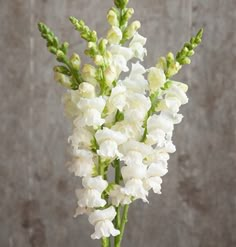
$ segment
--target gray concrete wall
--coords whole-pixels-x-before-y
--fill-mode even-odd
[[[177,51],[186,40],[201,27],[205,27],[205,35],[203,45],[199,48],[191,66],[184,68],[178,78],[188,82],[190,89],[189,93],[190,103],[182,109],[185,118],[182,124],[177,127],[175,134],[176,154],[172,155],[169,166],[169,174],[165,177],[162,196],[151,195],[149,206],[137,201],[131,208],[128,225],[123,247],[236,247],[236,95],[236,74],[235,70],[236,60],[236,0],[130,0],[131,4],[136,10],[136,17],[142,21],[143,25],[141,33],[148,37],[147,47],[150,54],[145,63],[150,66],[156,62],[156,58],[170,50]],[[0,0],[0,139],[0,247],[91,247],[99,246],[99,242],[92,241],[89,236],[92,229],[85,216],[74,221],[72,217],[75,207],[74,189],[79,182],[69,175],[64,165],[68,158],[66,141],[69,131],[68,123],[62,114],[61,97],[63,90],[54,83],[52,71],[54,60],[46,50],[44,42],[40,37],[36,25],[38,21],[44,21],[64,40],[68,39],[74,49],[81,51],[85,46],[66,18],[71,15],[84,19],[92,28],[96,28],[100,35],[104,34],[107,27],[105,23],[105,13],[113,2],[108,0]]]

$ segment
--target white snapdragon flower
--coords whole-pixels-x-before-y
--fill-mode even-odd
[[[120,84],[125,86],[129,91],[139,93],[144,94],[148,87],[148,83],[146,79],[144,78],[143,74],[147,72],[146,71],[144,67],[138,62],[134,64],[132,64],[132,68],[129,76],[124,79],[123,81],[119,81]]]
[[[126,142],[127,138],[125,135],[120,132],[116,131],[110,129],[105,127],[101,130],[98,130],[95,135],[96,140],[99,145],[99,150],[97,150],[97,152],[102,158],[107,159],[111,159],[122,156],[121,155],[121,154],[118,150],[118,146],[123,143]]]
[[[106,205],[106,200],[102,199],[101,196],[102,192],[107,188],[108,184],[109,183],[105,180],[103,180],[101,176],[97,176],[99,177],[87,177],[83,178],[82,183],[84,187],[84,189],[76,190],[76,194],[78,198],[78,203],[79,207],[84,208],[89,208],[102,207]]]
[[[133,53],[131,49],[126,47],[122,47],[121,45],[111,45],[109,49],[109,51],[111,55],[111,63],[116,69],[117,76],[119,76],[122,71],[125,72],[129,71],[129,69],[127,65],[127,62],[133,57]]]
[[[117,109],[121,112],[122,112],[124,107],[125,107],[126,103],[126,87],[125,87],[121,85],[118,85],[112,89],[111,94],[108,100],[107,109],[108,107],[108,112],[111,113],[117,110]]]
[[[162,194],[161,193],[161,187],[162,181],[161,177],[165,175],[168,171],[167,166],[167,162],[163,161],[158,161],[158,162],[150,164],[147,170],[147,176],[145,180],[145,188],[148,190],[153,189],[154,193]]]
[[[146,198],[148,194],[148,192],[144,186],[146,185],[143,182],[147,174],[147,166],[141,163],[137,163],[133,162],[135,163],[129,164],[126,166],[122,167],[121,172],[125,183],[125,187],[121,189],[122,192],[137,199],[141,199],[145,202],[147,202]]]
[[[109,207],[109,208],[101,210],[96,210],[92,213],[89,216],[89,222],[93,225],[95,226],[95,231],[91,236],[92,239],[99,239],[104,237],[115,236],[119,235],[120,233],[120,231],[114,228],[114,226],[112,222],[116,215],[116,212],[113,206]]]
[[[136,141],[132,140],[122,144],[119,148],[120,151],[123,155],[124,156],[120,159],[122,160],[128,165],[138,164],[142,164],[143,160],[153,152],[153,151],[152,147],[144,143],[143,143]]]
[[[142,94],[134,93],[129,93],[127,96],[127,105],[124,112],[125,120],[129,122],[143,122],[148,110],[150,109],[151,105],[150,99]]]
[[[124,133],[128,140],[134,140],[139,141],[143,135],[144,130],[142,126],[143,125],[134,121],[130,122],[131,121],[127,121],[123,120],[125,121],[116,122],[115,125],[113,125],[111,129],[119,132]]]
[[[91,145],[91,141],[93,137],[93,133],[89,128],[85,127],[81,128],[74,128],[73,133],[68,139],[68,142],[72,144],[70,145],[74,148],[73,149],[77,150],[78,148],[82,148],[89,149]]]
[[[85,125],[94,127],[101,126],[105,121],[101,116],[103,110],[105,106],[106,102],[101,95],[100,97],[98,97],[90,99],[85,98],[81,98],[78,103],[77,106],[80,110],[81,111],[81,115],[80,115],[75,119],[74,124],[77,126],[85,126]]]
[[[148,77],[150,92],[153,93],[155,92],[163,86],[166,81],[166,77],[164,72],[163,69],[155,67],[153,67],[148,70]]]
[[[146,42],[147,39],[136,32],[134,35],[134,36],[129,45],[130,48],[132,49],[134,56],[142,61],[143,61],[144,56],[147,55],[147,51],[145,47],[144,49],[144,44],[145,46]]]
[[[148,201],[146,197],[148,196],[148,192],[145,188],[144,186],[145,186],[142,180],[134,178],[129,180],[125,183],[125,187],[121,189],[124,193],[134,198],[135,199],[141,199],[145,202],[149,202]]]
[[[92,175],[94,164],[94,159],[93,161],[94,155],[91,151],[87,150],[77,149],[76,151],[74,148],[74,154],[73,152],[74,157],[72,161],[70,163],[69,161],[69,166],[68,168],[70,172],[74,173],[75,176],[83,177],[90,176]]]
[[[118,206],[121,204],[122,205],[130,204],[132,202],[131,197],[126,194],[122,191],[122,187],[118,185],[115,185],[111,191],[109,192],[109,196],[111,200],[112,204],[113,205],[117,207]]]

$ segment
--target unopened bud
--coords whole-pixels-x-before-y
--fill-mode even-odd
[[[112,66],[111,66],[106,69],[104,74],[106,83],[109,87],[113,85],[112,84],[116,79],[116,71],[114,67]]]
[[[182,62],[182,64],[190,64],[191,62],[190,58],[186,57],[185,57]]]
[[[113,26],[119,26],[119,22],[117,14],[115,10],[114,9],[110,9],[108,12],[107,16],[107,20],[110,25]]]
[[[125,38],[127,39],[131,39],[139,28],[141,27],[141,23],[139,21],[135,21],[131,23],[127,28],[125,32]]]
[[[57,72],[55,72],[54,75],[55,82],[56,81],[58,82],[65,87],[70,89],[71,88],[71,84],[70,77],[61,73]]]
[[[95,80],[96,74],[96,68],[91,65],[87,64],[85,64],[82,69],[82,77],[84,80],[94,84],[97,83],[96,78]]]
[[[74,69],[79,70],[80,68],[81,62],[80,58],[78,54],[75,53],[71,55],[73,56],[70,57],[70,61]]]
[[[117,44],[121,41],[122,37],[122,31],[120,30],[121,29],[115,26],[111,26],[113,27],[108,31],[107,38],[110,44]]]
[[[79,91],[81,96],[85,98],[94,98],[95,96],[95,88],[92,84],[85,82],[84,82],[80,84],[79,87]]]
[[[100,51],[102,54],[106,51],[106,47],[108,43],[108,40],[106,39],[101,39],[101,41],[100,41],[98,46]]]
[[[134,13],[134,9],[132,8],[128,8],[125,13],[123,17],[126,22],[131,18]]]
[[[103,57],[100,55],[96,55],[94,59],[94,63],[98,66],[103,65],[104,61]]]
[[[65,54],[60,50],[58,50],[56,54],[57,59],[59,62],[63,62],[65,59]]]

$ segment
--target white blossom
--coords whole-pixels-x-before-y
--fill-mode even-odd
[[[132,92],[140,93],[144,94],[148,87],[148,83],[147,81],[144,77],[143,74],[147,72],[146,71],[144,67],[138,62],[134,64],[132,64],[132,68],[129,76],[124,79],[123,81],[119,81],[120,84],[125,86],[126,88]]]
[[[103,98],[103,97],[100,96],[100,97],[89,99],[85,98],[81,98],[77,104],[77,106],[81,112],[81,114],[75,119],[74,124],[77,126],[90,126],[94,127],[101,126],[105,121],[101,116],[103,110],[105,106],[106,102]]]
[[[134,36],[129,45],[130,48],[132,49],[134,56],[142,61],[143,61],[144,56],[147,55],[147,51],[145,47],[144,49],[144,44],[145,46],[146,42],[147,39],[136,32],[134,35]]]
[[[92,239],[99,239],[103,237],[116,236],[120,234],[120,231],[114,228],[114,226],[112,222],[116,215],[116,212],[113,206],[109,207],[109,208],[101,210],[96,210],[89,215],[89,221],[91,224],[95,226],[95,231],[91,236]]]
[[[68,168],[70,172],[74,173],[75,176],[85,177],[87,176],[91,176],[92,174],[93,169],[94,165],[94,161],[93,158],[94,156],[92,152],[88,150],[78,149],[74,149],[74,156],[72,161],[70,163],[69,161],[69,166]]]
[[[160,68],[153,67],[149,69],[148,76],[149,85],[151,93],[153,93],[155,92],[163,86],[166,81],[166,77],[164,71]]]
[[[123,134],[117,131],[112,130],[105,127],[101,130],[98,130],[95,135],[96,140],[99,145],[99,149],[97,152],[100,156],[106,159],[110,159],[114,158],[118,156],[119,158],[121,155],[121,154],[118,149],[118,146],[123,143],[127,140],[127,137]]]
[[[108,185],[107,181],[102,179],[101,175],[97,177],[87,177],[83,178],[82,183],[84,187],[84,189],[82,189],[76,190],[76,194],[78,198],[78,203],[79,207],[84,208],[89,208],[102,207],[106,205],[106,200],[102,199],[101,196],[102,192],[105,190]]]
[[[112,205],[116,206],[129,204],[132,202],[131,197],[126,194],[122,191],[122,187],[118,185],[115,185],[111,191],[109,192],[109,196],[111,199]]]

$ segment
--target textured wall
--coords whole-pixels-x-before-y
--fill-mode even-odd
[[[156,62],[156,58],[170,50],[176,51],[200,26],[205,26],[205,36],[203,44],[198,50],[191,66],[183,70],[178,78],[188,82],[190,86],[190,103],[182,109],[185,116],[183,123],[177,127],[175,134],[175,142],[177,146],[177,153],[172,156],[169,167],[169,174],[165,177],[162,196],[151,195],[149,206],[137,201],[132,207],[124,243],[125,247],[236,247],[236,95],[236,74],[235,70],[236,58],[236,0],[131,0],[131,5],[136,8],[136,15],[143,23],[142,33],[148,37],[147,47],[150,54],[145,64],[150,66]],[[0,0],[0,115],[1,119],[0,130],[0,247],[92,247],[100,244],[89,239],[92,228],[85,217],[74,220],[72,216],[76,204],[73,191],[79,182],[69,175],[64,165],[67,159],[66,140],[69,132],[68,123],[63,117],[60,99],[63,90],[54,83],[51,67],[54,63],[38,33],[36,23],[41,19],[55,30],[59,37],[70,40],[73,49],[81,50],[85,46],[66,18],[73,15],[86,20],[91,27],[97,29],[102,36],[107,28],[105,14],[112,1],[102,0]]]

